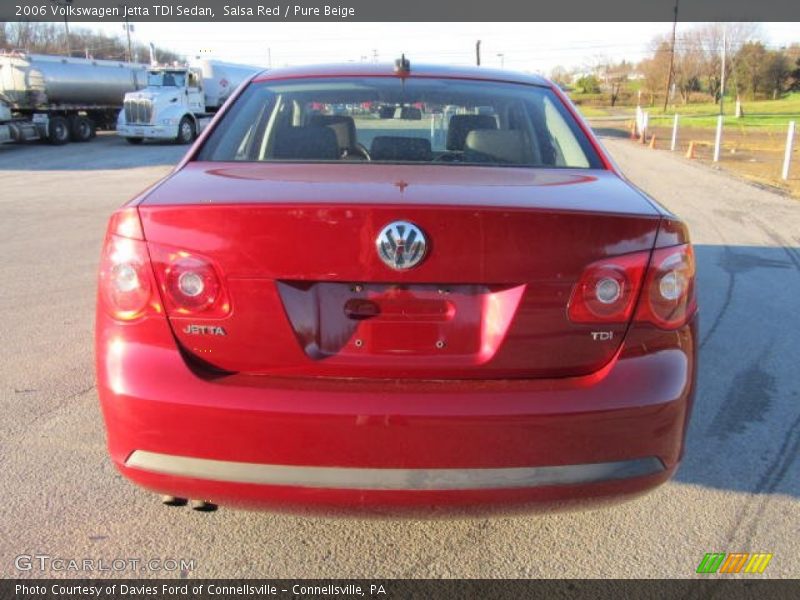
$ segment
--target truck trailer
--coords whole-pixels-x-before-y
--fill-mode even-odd
[[[87,59],[16,52],[0,54],[0,142],[18,142],[43,139],[57,145],[64,144],[70,141],[83,142],[90,140],[98,129],[113,129],[118,111],[122,108],[125,94],[145,86],[147,77],[147,65],[120,61]]]
[[[147,72],[147,87],[141,90],[127,93],[124,100],[124,109],[119,113],[116,127],[118,135],[125,137],[133,145],[147,139],[173,140],[186,144],[192,142],[200,131],[210,122],[211,118],[237,87],[254,74],[263,71],[263,67],[235,64],[207,59],[197,59],[190,64],[150,67]]]

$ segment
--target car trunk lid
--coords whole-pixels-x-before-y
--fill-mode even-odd
[[[464,379],[559,377],[587,374],[604,366],[618,350],[628,324],[606,324],[601,328],[611,336],[595,336],[597,326],[569,322],[566,304],[585,265],[604,258],[653,248],[660,216],[648,201],[611,172],[561,169],[544,170],[480,167],[346,164],[335,165],[191,163],[154,190],[139,207],[147,243],[202,255],[212,260],[222,274],[231,302],[231,313],[220,320],[170,315],[175,336],[186,351],[224,371],[299,376]],[[399,271],[385,264],[376,248],[376,238],[386,225],[399,220],[416,224],[428,239],[429,249],[416,267]]]

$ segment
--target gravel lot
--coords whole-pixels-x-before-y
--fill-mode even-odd
[[[196,561],[191,577],[691,577],[705,552],[771,552],[775,555],[764,576],[800,577],[800,360],[800,203],[662,151],[652,151],[620,139],[605,142],[628,177],[690,223],[699,263],[702,345],[699,391],[684,464],[674,480],[644,498],[603,510],[530,516],[433,521],[308,518],[222,509],[212,514],[161,506],[156,498],[122,480],[106,458],[103,427],[94,386],[92,347],[95,271],[107,217],[112,210],[149,183],[166,174],[185,149],[170,145],[131,146],[107,134],[86,145],[0,147],[0,315],[0,480],[3,492],[3,516],[0,520],[0,571],[6,576],[62,576],[75,574],[15,570],[16,555],[39,553],[66,558],[184,558]],[[119,575],[164,575],[145,572]]]

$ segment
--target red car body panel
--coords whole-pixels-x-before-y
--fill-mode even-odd
[[[163,494],[262,508],[384,509],[547,508],[642,492],[668,480],[679,464],[694,394],[697,320],[692,310],[678,327],[658,328],[636,306],[647,301],[649,279],[641,276],[628,321],[601,324],[576,322],[567,308],[587,267],[609,257],[636,257],[647,270],[653,248],[681,247],[689,242],[683,225],[623,179],[587,129],[606,169],[535,169],[439,165],[194,163],[202,137],[173,174],[131,203],[153,272],[147,275],[155,298],[146,313],[128,321],[108,314],[102,281],[98,297],[96,344],[98,386],[113,462],[131,480]],[[171,309],[162,280],[174,256],[201,257],[220,278],[226,294],[223,310],[204,317]],[[374,239],[384,225],[400,218],[419,225],[432,240],[428,255],[418,268],[392,272],[378,259]],[[380,66],[346,66],[339,69],[298,69],[262,74],[254,80],[349,76],[398,76]],[[499,72],[425,68],[414,77],[460,77],[545,86],[543,80]]]
[[[156,190],[138,207],[148,241],[212,256],[236,300],[227,318],[172,317],[176,337],[189,352],[212,361],[218,368],[238,372],[299,375],[459,378],[573,376],[593,372],[606,364],[618,349],[628,324],[608,325],[614,337],[603,343],[590,340],[591,324],[570,324],[563,307],[581,270],[598,257],[652,249],[661,216],[617,176],[603,173],[439,167],[319,165],[313,171],[300,165],[249,165],[193,163]],[[372,240],[380,227],[400,217],[420,225],[434,241],[427,259],[416,269],[390,273],[374,251]],[[370,320],[344,313],[338,305],[369,304],[380,314]],[[225,327],[226,336],[199,336],[183,331],[188,324]],[[286,253],[286,239],[299,240],[301,245]],[[576,237],[586,241],[578,247],[571,241]],[[424,302],[431,314],[420,314]]]
[[[646,330],[626,338],[626,347],[606,369],[586,377],[538,380],[472,382],[296,379],[238,375],[214,379],[190,367],[178,351],[165,319],[148,319],[131,328],[101,316],[98,327],[98,373],[112,459],[123,474],[155,492],[257,508],[295,508],[311,505],[350,511],[367,507],[401,509],[405,507],[442,512],[451,507],[489,507],[496,510],[528,508],[531,503],[591,502],[598,497],[642,492],[665,481],[678,466],[693,399],[695,374],[695,322],[676,332]],[[647,477],[578,485],[498,490],[449,491],[347,490],[241,484],[171,476],[125,466],[132,453],[141,448],[157,453],[259,464],[389,468],[478,468],[583,464],[655,456],[663,463],[665,470]]]

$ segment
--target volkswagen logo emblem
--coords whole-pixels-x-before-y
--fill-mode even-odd
[[[379,256],[386,265],[396,270],[404,270],[412,268],[422,261],[427,251],[427,240],[422,230],[412,223],[405,221],[395,221],[384,227],[376,238],[376,248]]]

